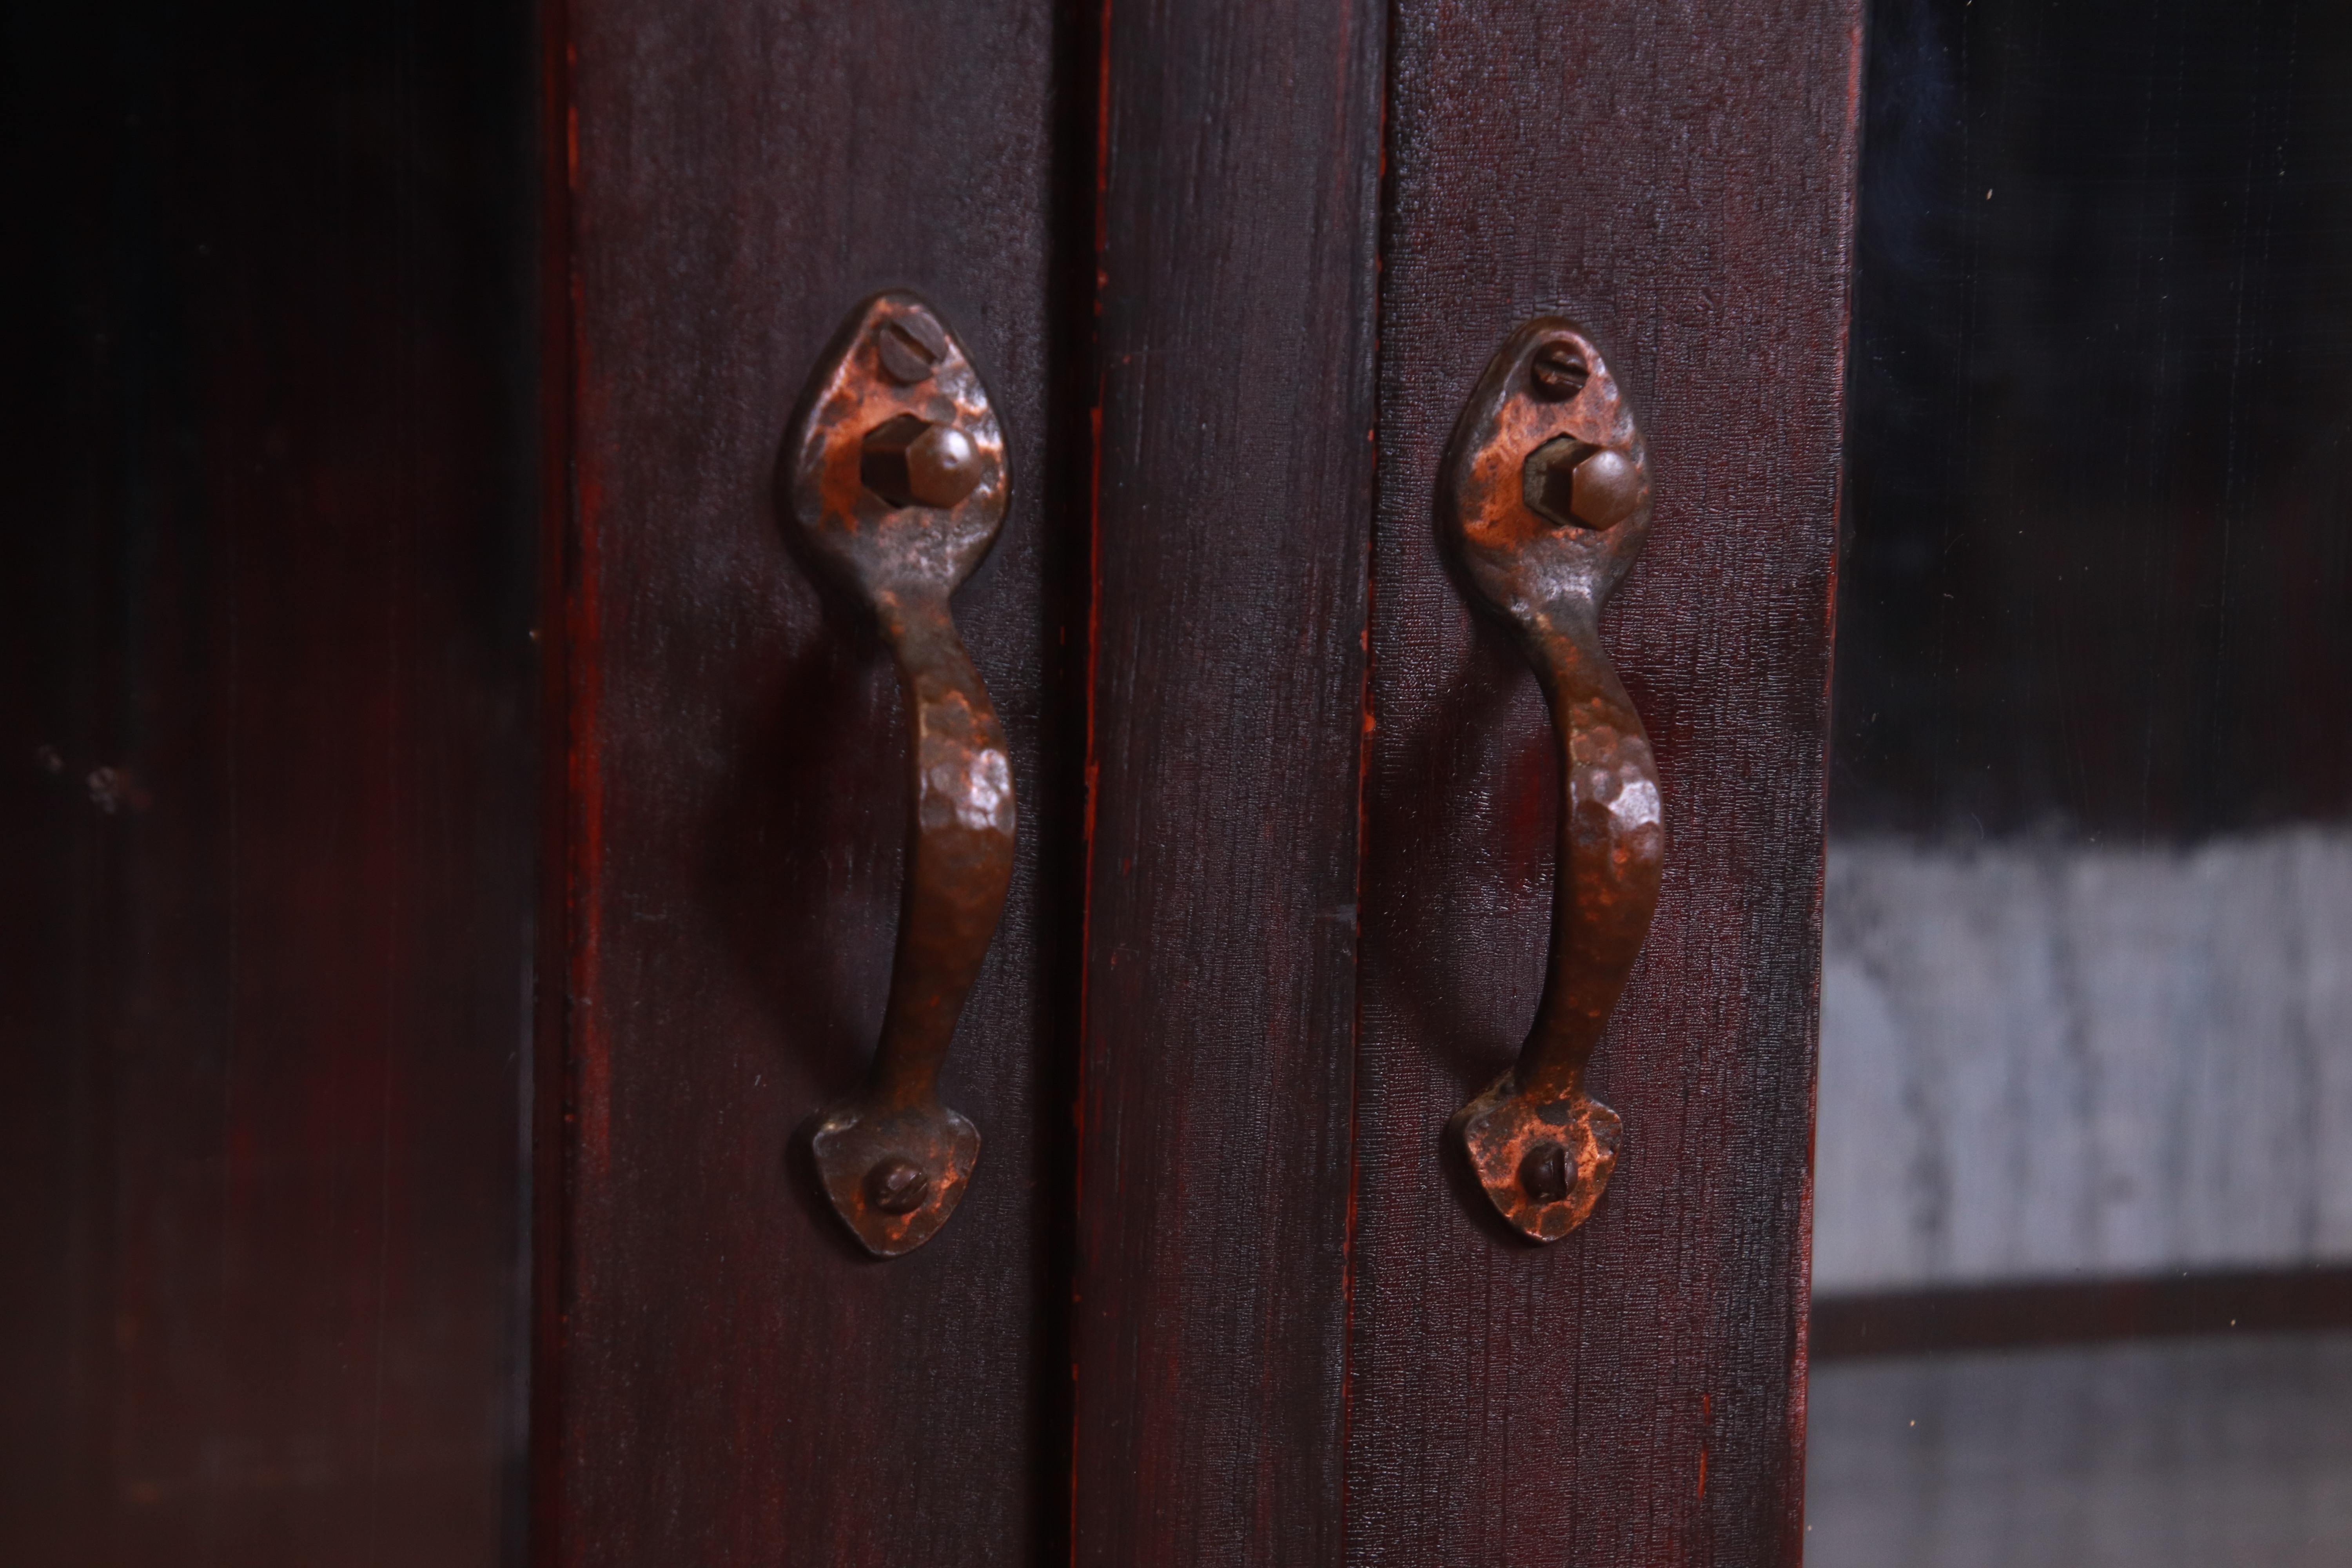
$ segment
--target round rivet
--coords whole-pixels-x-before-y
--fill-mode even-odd
[[[915,500],[940,509],[957,504],[976,488],[982,474],[978,447],[962,430],[951,426],[933,426],[908,452],[908,488]]]
[[[951,425],[936,425],[910,414],[900,414],[874,428],[863,439],[859,471],[866,486],[895,508],[919,504],[941,509],[957,505],[976,489],[983,476],[984,464],[978,447],[964,431]]]

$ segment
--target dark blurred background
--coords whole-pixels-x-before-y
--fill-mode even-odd
[[[496,1562],[519,1532],[524,1361],[522,1095],[534,889],[537,67],[530,8],[447,0],[131,0],[1,10],[0,457],[9,517],[0,540],[0,1562],[17,1564]]]
[[[2340,822],[2352,808],[2352,7],[2284,0],[1875,0],[1871,8],[1850,385],[1850,495],[1840,610],[1832,819],[1840,830],[1948,837],[2050,833],[2087,839],[2181,840],[2297,821]]]

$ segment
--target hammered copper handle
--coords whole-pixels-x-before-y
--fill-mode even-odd
[[[900,925],[879,1042],[865,1088],[819,1118],[812,1138],[814,1160],[829,1200],[862,1244],[877,1256],[898,1257],[926,1242],[950,1215],[968,1185],[981,1142],[972,1123],[940,1102],[938,1082],[958,1020],[998,922],[1011,879],[1015,810],[1004,731],[950,616],[949,596],[987,553],[1005,516],[1010,487],[1002,434],[983,387],[959,342],[919,297],[896,291],[877,296],[856,310],[814,375],[786,449],[791,511],[821,561],[871,610],[897,662],[912,735],[909,842]]]
[[[1643,547],[1652,515],[1646,450],[1629,405],[1592,342],[1569,321],[1546,316],[1519,328],[1491,362],[1454,430],[1441,482],[1441,512],[1472,584],[1511,625],[1543,685],[1562,754],[1562,800],[1549,961],[1534,1023],[1516,1065],[1456,1114],[1452,1123],[1486,1192],[1510,1225],[1535,1241],[1557,1240],[1585,1221],[1601,1197],[1615,1164],[1622,1119],[1586,1092],[1585,1072],[1647,932],[1658,896],[1664,843],[1657,774],[1644,729],[1601,645],[1597,624],[1603,603]]]

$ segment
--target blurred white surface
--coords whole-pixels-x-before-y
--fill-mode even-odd
[[[2006,843],[1963,852],[1893,840],[1833,841],[1829,854],[1815,1208],[1814,1290],[1823,1294],[2000,1280],[2142,1274],[2179,1268],[2290,1266],[2352,1258],[2352,832],[2297,829],[2172,850]]]

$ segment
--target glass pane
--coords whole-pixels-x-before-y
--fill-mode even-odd
[[[1817,1173],[1811,1563],[2336,1563],[2352,1560],[2347,1433],[2310,1403],[2352,1404],[2352,7],[2305,3],[1872,0],[1856,272],[1847,537],[1841,588]],[[2264,1531],[2147,1527],[2151,1497],[2215,1527],[2263,1510]],[[2063,1475],[2072,1511],[2028,1506]]]

